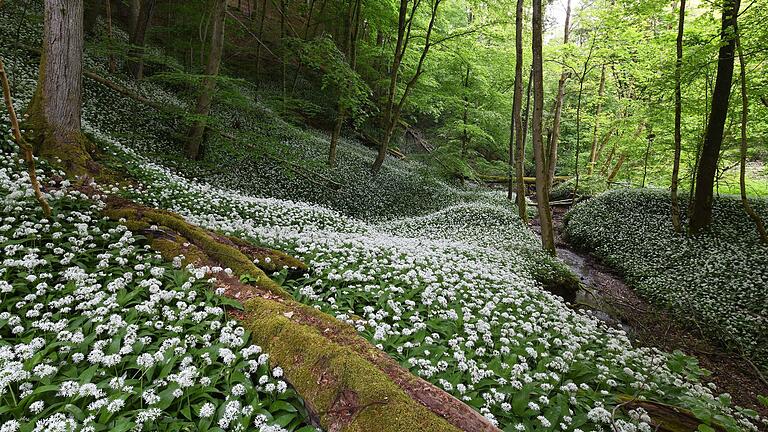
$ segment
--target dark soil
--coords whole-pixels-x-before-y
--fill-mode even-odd
[[[553,216],[556,232],[556,241],[560,258],[572,267],[589,289],[577,301],[574,307],[590,309],[600,318],[626,330],[635,345],[653,347],[668,352],[679,350],[690,356],[697,358],[701,367],[712,373],[703,381],[717,384],[717,393],[729,392],[735,404],[759,412],[763,417],[768,416],[768,409],[757,400],[758,395],[768,395],[768,383],[751,362],[742,356],[703,336],[701,330],[688,325],[663,308],[649,303],[624,282],[620,275],[597,260],[586,252],[576,250],[562,237],[563,217],[568,207],[553,207]],[[532,222],[532,229],[538,231],[538,220]]]

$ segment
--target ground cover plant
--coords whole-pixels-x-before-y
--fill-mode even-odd
[[[760,242],[754,224],[744,211],[740,201],[734,197],[723,197],[715,201],[716,220],[710,233],[691,237],[675,233],[669,220],[670,202],[668,192],[661,190],[618,190],[603,194],[573,208],[567,216],[566,232],[571,242],[587,249],[611,266],[621,271],[632,285],[645,297],[687,318],[691,324],[749,356],[765,368],[768,351],[768,336],[765,331],[768,321],[768,293],[765,288],[768,281],[768,247]],[[752,204],[759,213],[768,214],[768,205],[765,200],[756,199]]]
[[[208,269],[181,268],[181,259],[168,263],[146,245],[142,236],[100,216],[102,205],[97,196],[89,200],[67,181],[55,182],[48,171],[37,174],[51,190],[49,197],[55,216],[47,220],[34,199],[28,177],[5,141],[0,166],[0,187],[3,197],[0,207],[0,300],[0,428],[4,431],[246,430],[254,429],[264,431],[297,430],[305,422],[303,403],[281,378],[281,369],[269,369],[269,356],[257,346],[249,343],[249,333],[227,316],[227,310],[240,306],[215,294],[208,280]]]

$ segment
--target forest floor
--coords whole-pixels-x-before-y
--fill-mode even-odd
[[[626,331],[637,346],[653,347],[666,352],[680,351],[697,359],[700,366],[712,373],[702,380],[716,384],[720,391],[730,394],[735,404],[758,411],[762,415],[768,415],[768,408],[757,400],[757,396],[768,394],[768,383],[751,361],[706,337],[700,329],[688,324],[668,311],[645,300],[613,269],[603,264],[587,251],[582,250],[569,243],[564,233],[564,218],[571,206],[552,206],[559,259],[568,265],[586,287],[579,295],[575,307],[589,311],[597,318]],[[537,218],[531,221],[531,228],[538,233],[541,229]]]

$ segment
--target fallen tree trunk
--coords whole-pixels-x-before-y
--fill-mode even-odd
[[[441,389],[412,374],[360,336],[353,326],[296,301],[265,274],[287,267],[298,274],[308,271],[304,263],[284,253],[257,246],[236,238],[214,233],[186,222],[182,217],[171,212],[145,207],[121,198],[110,197],[103,214],[148,238],[151,246],[169,260],[181,255],[185,256],[184,264],[191,263],[200,266],[231,268],[234,274],[215,273],[216,284],[228,296],[244,303],[246,310],[232,312],[252,333],[255,342],[269,353],[271,364],[283,368],[286,379],[304,399],[313,421],[328,431],[397,431],[416,430],[428,432],[459,431],[496,432],[500,431],[479,413]],[[256,282],[252,285],[243,283],[238,277],[249,274]]]

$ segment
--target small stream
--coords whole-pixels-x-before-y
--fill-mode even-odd
[[[588,314],[610,326],[621,328],[629,335],[634,330],[622,319],[621,315],[611,304],[608,298],[604,296],[606,290],[618,287],[628,289],[625,283],[618,277],[603,270],[591,256],[579,253],[564,247],[557,247],[557,253],[562,262],[568,266],[574,274],[578,276],[583,286],[577,293],[574,308],[586,310]]]

